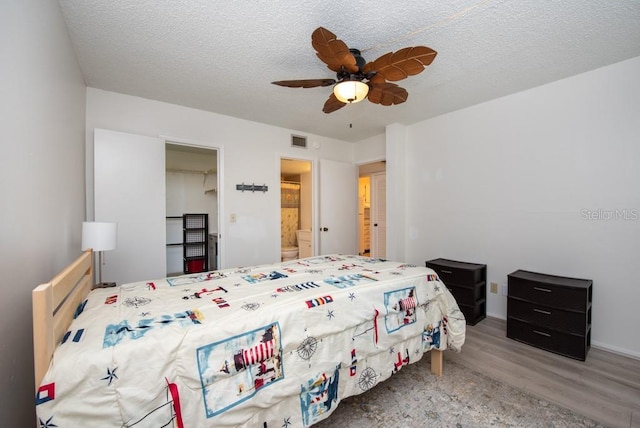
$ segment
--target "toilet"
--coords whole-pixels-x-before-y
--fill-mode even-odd
[[[286,261],[294,260],[298,258],[298,247],[282,247],[281,252],[281,257],[283,262]]]
[[[289,247],[281,247],[281,257],[282,261],[287,261],[294,260],[299,258],[299,247],[293,246]],[[302,245],[305,249],[310,246],[310,234],[311,230],[297,230],[296,233],[297,242],[298,246]],[[311,256],[306,254],[302,257],[307,257]]]

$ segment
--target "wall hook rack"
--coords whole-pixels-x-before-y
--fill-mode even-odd
[[[251,185],[247,184],[241,183],[243,184],[237,184],[235,189],[243,192],[246,191],[256,192],[257,191],[262,192],[264,193],[268,191],[268,186],[266,185],[255,185],[254,183],[250,184]]]

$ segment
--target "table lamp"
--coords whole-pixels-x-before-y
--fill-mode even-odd
[[[94,286],[97,288],[116,286],[114,282],[103,283],[102,278],[103,252],[116,249],[117,243],[117,223],[113,222],[83,222],[82,229],[82,250],[92,249],[93,251],[98,253],[99,259],[98,267],[99,283]]]

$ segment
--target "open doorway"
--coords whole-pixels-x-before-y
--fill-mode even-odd
[[[358,251],[360,255],[382,258],[386,258],[386,161],[375,162],[359,165],[358,170]]]
[[[210,148],[199,147],[167,142],[165,148],[166,190],[167,276],[171,276],[194,272],[215,270],[219,269],[218,212],[219,203],[218,182],[218,150]],[[183,228],[183,217],[186,213],[202,215],[203,223],[199,231],[190,234],[186,243]]]
[[[312,170],[312,162],[307,160],[281,158],[280,164],[281,194],[281,260],[286,261],[313,256],[312,228],[313,222],[313,208],[312,199],[313,193]]]

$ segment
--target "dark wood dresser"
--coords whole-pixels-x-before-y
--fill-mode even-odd
[[[427,267],[433,269],[438,275],[441,280],[447,287],[451,291],[466,319],[467,324],[474,325],[486,317],[486,264],[469,263],[439,258],[425,262]]]
[[[590,347],[591,333],[592,280],[571,278],[518,270],[508,275],[507,330],[507,337],[565,356],[584,361]]]

